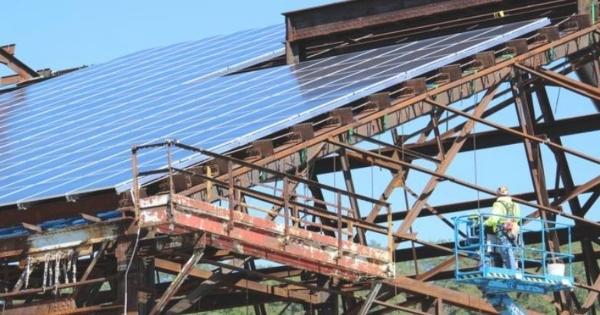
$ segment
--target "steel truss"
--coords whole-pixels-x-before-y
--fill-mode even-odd
[[[577,280],[577,287],[588,292],[583,302],[570,293],[556,294],[553,303],[558,312],[579,313],[592,312],[600,290],[600,272],[597,249],[600,223],[589,219],[600,193],[600,172],[587,182],[576,183],[569,161],[575,158],[598,167],[600,157],[565,146],[562,137],[600,129],[600,114],[556,120],[546,87],[557,86],[592,100],[600,101],[599,58],[600,25],[583,24],[580,16],[525,38],[455,65],[362,100],[225,156],[172,141],[133,149],[134,189],[120,201],[123,218],[103,221],[91,214],[82,215],[91,224],[52,232],[43,230],[34,222],[22,223],[33,233],[19,241],[1,242],[3,300],[6,314],[41,313],[95,313],[166,314],[246,307],[258,314],[267,314],[266,304],[279,302],[283,313],[299,306],[306,314],[381,314],[397,311],[415,314],[444,313],[450,306],[493,315],[498,312],[482,298],[440,286],[437,280],[452,279],[453,244],[426,241],[414,223],[426,217],[435,217],[452,227],[445,215],[492,205],[495,189],[447,174],[461,153],[487,148],[502,150],[515,143],[523,145],[533,191],[516,194],[513,200],[532,209],[529,216],[564,217],[575,222],[573,240],[581,243],[582,251],[574,260],[584,263],[586,278]],[[393,174],[380,196],[369,197],[359,191],[356,169],[380,168]],[[435,206],[429,199],[443,181],[482,194],[482,199]],[[142,149],[165,149],[167,166],[160,170],[138,170]],[[189,150],[206,157],[205,162],[182,169],[170,160],[174,150]],[[547,184],[542,149],[547,147],[554,157],[558,182]],[[513,105],[517,125],[505,125],[494,121],[492,115]],[[567,75],[585,66],[594,69],[596,81],[579,82]],[[411,188],[406,179],[415,172],[429,177],[422,189]],[[396,190],[416,200],[408,205],[392,204],[390,198]],[[139,176],[162,174],[166,179],[140,187]],[[426,121],[411,134],[399,134],[399,127],[421,121]],[[567,235],[559,231],[548,238],[555,251]],[[414,262],[414,275],[397,271],[397,263]],[[372,234],[378,234],[387,243],[380,249],[367,242]],[[318,180],[340,173],[343,185]],[[476,105],[459,108],[458,102],[478,96]],[[422,261],[440,257],[439,264],[425,268]],[[526,243],[540,243],[539,235],[525,235]],[[258,259],[271,260],[279,265],[259,266]],[[476,126],[486,126],[486,131],[477,131]],[[418,161],[428,161],[430,169]],[[444,131],[442,125],[453,124]],[[571,211],[562,210],[566,203]]]

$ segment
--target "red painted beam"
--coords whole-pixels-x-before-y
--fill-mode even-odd
[[[259,257],[310,271],[351,280],[357,280],[365,276],[386,278],[393,275],[393,264],[389,253],[384,250],[369,247],[343,240],[339,248],[337,238],[289,226],[286,235],[284,226],[271,220],[256,217],[234,210],[234,225],[229,229],[229,210],[209,203],[177,195],[171,196],[175,207],[172,212],[172,221],[169,221],[167,206],[170,202],[167,194],[141,200],[140,224],[144,226],[158,226],[161,232],[174,234],[182,232],[176,228],[181,228],[191,231],[202,231],[209,234],[207,245],[246,255]],[[175,225],[175,229],[168,230],[171,222]]]

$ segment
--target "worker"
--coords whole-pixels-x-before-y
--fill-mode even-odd
[[[517,266],[514,247],[518,244],[520,213],[519,205],[515,203],[509,195],[508,187],[502,186],[497,189],[497,200],[493,203],[491,215],[484,222],[488,245],[492,249],[487,251],[495,261],[495,265],[499,266],[501,261],[504,268],[516,270]]]

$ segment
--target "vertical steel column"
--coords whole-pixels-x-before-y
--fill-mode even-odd
[[[531,178],[536,195],[537,202],[545,207],[550,207],[549,195],[546,187],[543,163],[539,144],[524,137],[523,141],[525,148],[526,156],[530,171]],[[534,126],[534,119],[530,110],[530,106],[527,95],[530,92],[524,82],[524,74],[518,69],[514,67],[514,81],[511,87],[515,102],[518,119],[520,125],[523,133],[529,135],[535,135]],[[555,298],[560,301],[563,310],[567,309],[573,312],[574,310],[572,300],[569,296],[563,293],[555,294]],[[547,239],[550,250],[555,253],[560,253],[560,244],[555,230],[552,231]],[[545,211],[538,210],[543,219],[547,231],[549,228],[547,221],[547,215]],[[554,220],[555,215],[551,214],[549,220]]]

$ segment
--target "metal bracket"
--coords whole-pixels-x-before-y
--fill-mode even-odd
[[[506,45],[514,53],[517,55],[523,54],[529,51],[528,42],[527,44],[527,39],[523,38],[519,39],[517,39],[508,41]]]
[[[475,59],[482,68],[486,68],[494,66],[496,64],[496,60],[495,55],[493,51],[486,51],[476,54]]]
[[[546,42],[551,42],[560,39],[560,34],[558,26],[548,26],[550,27],[545,27],[539,30],[538,33],[539,33],[538,40]]]
[[[390,93],[375,93],[377,94],[373,94],[368,97],[368,105],[369,109],[378,110],[383,110],[390,107],[391,105],[391,98],[389,94]]]
[[[418,95],[427,92],[427,89],[426,78],[421,77],[419,78],[412,79],[407,81],[405,86],[410,90],[407,94],[411,94]]]
[[[450,64],[452,65],[448,65],[441,68],[440,73],[446,78],[443,78],[447,81],[451,82],[456,81],[462,78],[462,72],[461,65],[457,64]]]
[[[332,110],[329,117],[333,118],[333,123],[336,124],[341,125],[345,125],[353,122],[354,120],[352,109],[353,108],[346,107],[344,108],[340,108]]]
[[[310,123],[303,123],[294,126],[291,128],[292,134],[292,136],[291,136],[293,140],[302,141],[306,141],[313,138],[314,136],[314,129],[312,124]]]
[[[270,139],[261,139],[263,140],[258,140],[252,143],[252,147],[253,148],[249,149],[250,157],[254,157],[265,158],[265,157],[273,155],[274,151],[273,141]]]

